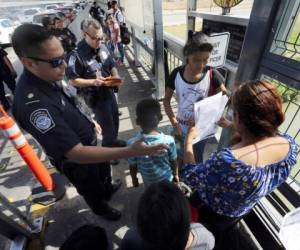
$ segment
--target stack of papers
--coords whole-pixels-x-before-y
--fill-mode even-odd
[[[217,123],[221,118],[229,98],[221,92],[217,94],[206,98],[194,104],[195,120],[195,125],[198,130],[198,136],[193,142],[194,144],[200,141],[210,137],[214,136],[217,131],[218,126]]]

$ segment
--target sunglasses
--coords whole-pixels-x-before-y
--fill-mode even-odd
[[[63,56],[52,59],[45,59],[34,57],[27,57],[33,60],[38,61],[49,63],[52,67],[52,68],[56,68],[59,67],[65,63],[66,55],[64,54]]]
[[[93,40],[99,42],[97,41],[102,41],[103,39],[103,37],[94,37],[89,34],[86,32],[84,33],[87,35]]]

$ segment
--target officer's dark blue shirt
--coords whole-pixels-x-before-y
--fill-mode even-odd
[[[90,79],[96,79],[97,75],[101,75],[103,77],[107,77],[111,75],[112,68],[114,68],[115,64],[108,50],[104,44],[101,44],[100,49],[94,49],[89,46],[84,39],[78,44],[76,51],[75,49],[69,56],[68,63],[68,67],[66,73],[67,78],[73,80],[77,78]],[[113,95],[113,89],[109,87],[100,86],[102,87],[85,87],[80,89],[88,90],[97,94],[97,99],[105,100]]]
[[[66,92],[63,91],[61,86],[55,83],[49,83],[39,78],[25,69],[18,82],[13,105],[13,114],[20,126],[28,132],[41,144],[52,163],[59,167],[63,159],[65,154],[75,146],[80,143],[84,145],[92,145],[93,140],[95,139],[94,124],[77,108],[76,99]]]

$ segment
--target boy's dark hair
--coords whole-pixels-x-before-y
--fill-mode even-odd
[[[113,6],[119,3],[116,1],[112,1],[111,4]]]
[[[183,49],[183,53],[186,57],[197,52],[211,52],[213,49],[213,47],[209,40],[209,37],[205,34],[202,32],[197,32],[190,34],[188,39]]]
[[[146,133],[153,129],[157,128],[158,124],[162,120],[162,116],[159,102],[153,99],[144,99],[137,104],[136,109],[136,116],[137,116],[136,120],[137,124],[141,126],[142,130]]]
[[[50,25],[53,25],[54,23],[54,22],[53,18],[49,16],[46,16],[42,18],[41,22],[43,26],[43,27],[47,28],[49,24]]]
[[[53,38],[53,34],[46,29],[46,28],[39,25],[34,24],[30,24],[26,23],[28,24],[23,24],[16,28],[13,34],[12,39],[12,45],[16,54],[17,54],[19,58],[24,57],[38,57],[43,53],[42,49],[40,45],[44,42],[48,40]]]
[[[183,194],[175,184],[165,181],[156,183],[149,186],[141,197],[138,205],[137,224],[137,230],[142,239],[158,250],[184,250],[190,233],[190,212],[188,203]]]
[[[63,244],[60,248],[60,250],[107,250],[108,248],[108,242],[106,233],[104,229],[100,227],[96,226],[89,225],[85,225],[75,230]]]

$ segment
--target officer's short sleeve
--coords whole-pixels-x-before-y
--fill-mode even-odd
[[[111,74],[112,69],[115,67],[116,67],[114,60],[110,57],[112,56],[108,56],[102,66],[102,75],[105,77],[112,75]]]
[[[39,103],[28,105],[30,106],[25,105],[24,113],[22,124],[27,131],[34,136],[44,149],[48,155],[55,159],[62,159],[65,154],[75,146],[80,143],[80,139],[72,129],[68,125],[63,118],[61,110],[54,106],[44,105],[41,103]]]
[[[84,67],[81,63],[79,58],[78,57],[75,53],[71,53],[68,58],[67,61],[68,66],[66,70],[66,77],[71,80],[82,77],[84,72]]]

